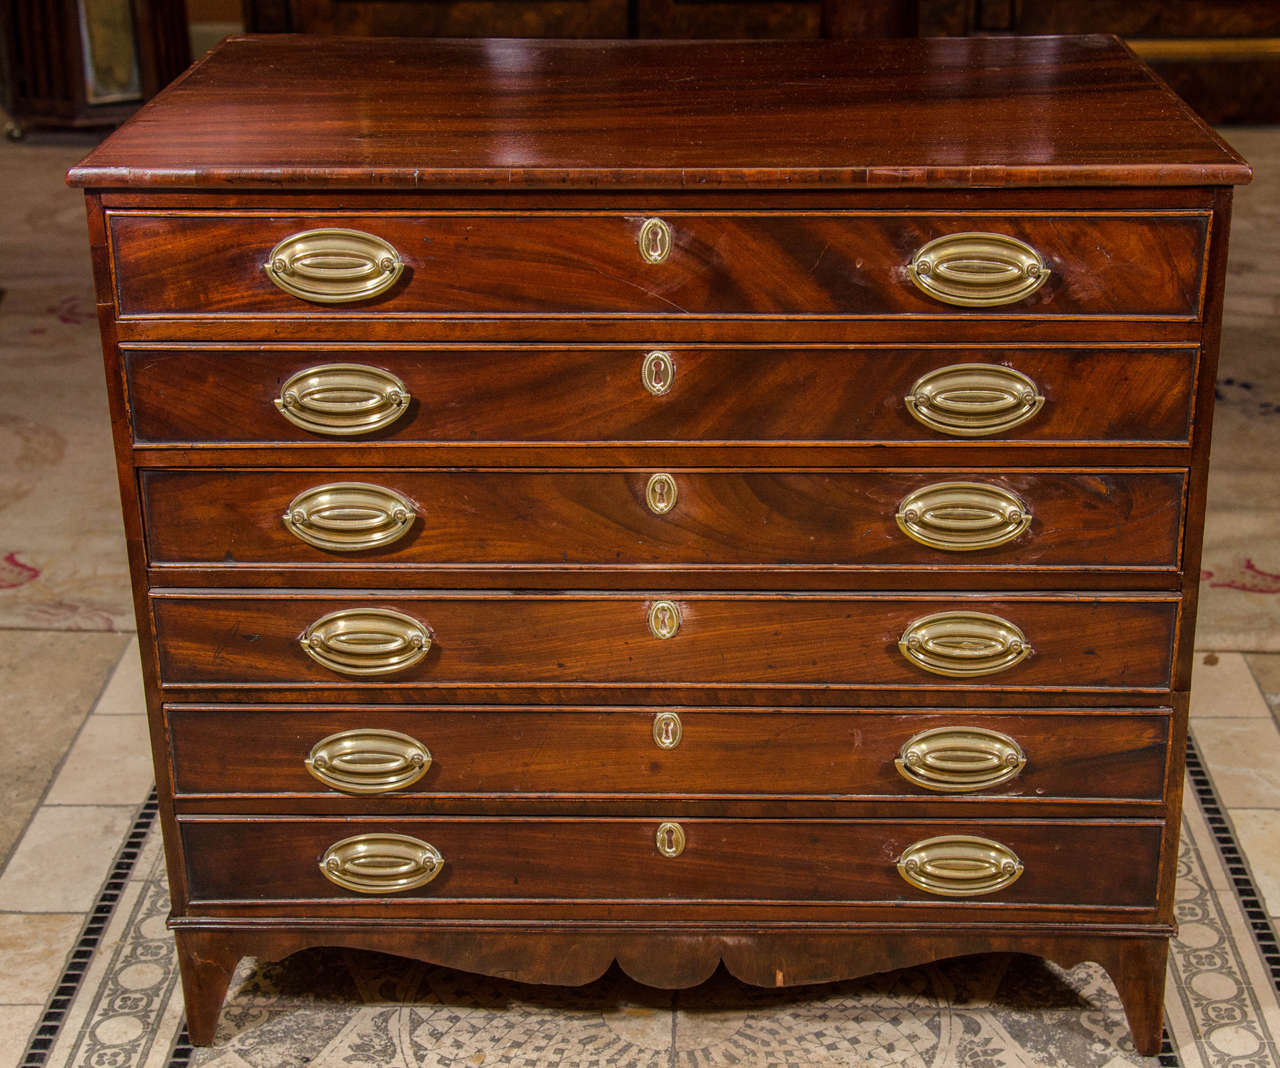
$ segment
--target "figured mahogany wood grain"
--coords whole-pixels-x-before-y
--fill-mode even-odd
[[[657,820],[580,819],[398,818],[220,820],[185,817],[180,822],[193,902],[226,900],[335,899],[385,910],[385,902],[417,901],[420,914],[431,903],[473,899],[807,901],[957,903],[909,886],[896,871],[895,861],[913,842],[943,834],[988,836],[1012,848],[1025,864],[1024,874],[1008,888],[975,900],[984,903],[1141,907],[1153,903],[1155,862],[1160,840],[1159,824],[1115,824],[1061,821],[1049,835],[1041,824],[1009,821],[778,821],[683,820],[687,844],[680,857],[666,858],[656,850]],[[334,842],[369,831],[405,834],[430,842],[445,857],[441,873],[425,887],[395,895],[361,895],[334,885],[321,874],[316,859]],[[1099,858],[1125,856],[1126,864],[1108,866],[1108,879],[1095,878]]]
[[[179,187],[422,188],[430,187],[657,188],[710,185],[767,187],[841,186],[1194,185],[1247,181],[1248,167],[1113,38],[973,38],[900,41],[739,43],[354,40],[271,36],[226,42],[70,173],[72,183],[89,186]]]
[[[897,686],[978,691],[990,688],[1134,689],[1168,687],[1176,603],[1159,599],[1026,598],[781,595],[681,595],[675,598],[684,620],[677,636],[663,641],[650,635],[647,623],[649,606],[666,595],[448,595],[408,597],[370,592],[357,597],[153,595],[162,679],[166,685],[319,683],[357,692],[363,686],[403,683],[422,693],[434,685],[469,684],[608,686],[734,685]],[[391,677],[354,679],[336,674],[309,659],[297,641],[309,624],[334,610],[363,606],[393,608],[430,627],[434,642],[424,661]],[[1022,628],[1035,653],[999,675],[958,680],[932,674],[910,664],[898,650],[897,640],[914,620],[936,612],[965,609],[997,615]]]
[[[682,740],[672,749],[661,749],[653,739],[654,720],[663,708],[466,709],[381,707],[312,709],[170,707],[166,712],[176,795],[299,795],[344,797],[312,777],[303,764],[315,743],[340,731],[373,728],[409,734],[428,748],[433,759],[425,775],[410,787],[377,797],[377,806],[402,805],[449,795],[496,801],[564,794],[679,798],[739,795],[871,798],[955,799],[908,782],[893,765],[902,748],[917,732],[944,727],[979,727],[1009,735],[1023,748],[1028,763],[1016,779],[964,797],[1040,801],[1053,798],[1160,800],[1169,720],[1165,715],[1038,714],[958,712],[914,713],[675,709],[682,723]]]
[[[151,563],[220,563],[329,564],[336,583],[347,570],[369,563],[562,566],[585,564],[613,570],[629,567],[843,565],[967,568],[1010,567],[1176,568],[1185,475],[1180,471],[1058,473],[967,469],[880,472],[711,472],[670,468],[679,495],[671,512],[655,516],[646,503],[646,486],[654,471],[439,472],[343,468],[272,471],[143,471],[141,489]],[[901,500],[919,489],[947,482],[971,482],[1013,494],[1033,517],[1029,529],[1011,541],[989,550],[947,551],[920,544],[902,532],[895,519]],[[345,482],[369,483],[395,492],[413,503],[418,517],[407,535],[384,549],[334,553],[305,543],[286,527],[282,518],[297,495],[316,487]]]
[[[1193,348],[941,346],[895,347],[667,347],[657,345],[596,348],[549,346],[460,348],[363,346],[306,349],[266,346],[124,348],[122,353],[136,443],[334,442],[286,421],[273,406],[286,379],[299,372],[326,363],[355,363],[384,369],[402,380],[415,401],[401,420],[356,442],[362,446],[384,441],[457,443],[866,442],[990,443],[1187,442],[1190,431],[1190,405],[1196,354]],[[904,400],[922,374],[962,363],[986,363],[1018,370],[1033,380],[1046,400],[1034,417],[1010,431],[979,439],[956,438],[923,425],[909,415]],[[641,370],[648,351],[669,350],[675,372],[667,393],[655,397],[642,385]]]
[[[684,213],[665,211],[660,203],[598,214],[504,213],[416,215],[319,212],[295,215],[272,214],[108,212],[115,265],[117,311],[120,316],[251,315],[316,318],[390,315],[585,314],[854,316],[923,315],[982,318],[993,314],[1038,317],[1107,315],[1191,319],[1200,315],[1208,213],[1032,215],[1001,213]],[[1038,252],[1052,273],[1030,297],[995,308],[958,307],[926,295],[908,277],[908,266],[917,250],[938,237],[974,230],[1020,239]],[[369,301],[336,305],[318,304],[285,293],[262,270],[276,243],[299,232],[333,227],[359,230],[391,243],[406,266],[388,292]],[[671,251],[664,263],[645,263],[637,243],[642,225],[650,215],[660,215],[671,228]]]

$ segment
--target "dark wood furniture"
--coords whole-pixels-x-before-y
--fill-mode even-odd
[[[0,68],[5,74],[4,105],[12,121],[6,132],[12,138],[21,137],[26,128],[39,126],[76,127],[110,126],[121,122],[188,66],[191,58],[183,0],[112,0],[86,5],[75,0],[0,0],[0,44],[5,50]]]
[[[1173,888],[1198,567],[1231,190],[1250,170],[1113,39],[970,39],[868,43],[450,42],[251,38],[226,43],[70,172],[87,203],[190,1036],[209,1043],[232,967],[243,953],[275,958],[315,944],[367,947],[529,981],[582,984],[616,960],[638,980],[671,988],[701,982],[721,962],[747,983],[812,983],[987,949],[1102,962],[1116,981],[1140,1051],[1157,1050]]]

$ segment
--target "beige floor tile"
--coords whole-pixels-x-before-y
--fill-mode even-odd
[[[1201,719],[1194,726],[1193,733],[1222,803],[1229,808],[1280,808],[1280,735],[1271,717],[1259,719]]]
[[[1270,706],[1274,715],[1280,716],[1280,653],[1248,653],[1245,658],[1264,697]]]
[[[135,813],[131,806],[41,806],[0,879],[0,910],[31,912],[72,912],[89,910],[96,897]]]
[[[32,1031],[44,1012],[44,1005],[0,1005],[0,1068],[16,1068],[22,1059]]]
[[[1280,810],[1266,809],[1230,809],[1228,813],[1237,833],[1238,840],[1268,911],[1273,916],[1280,916]]]
[[[1190,708],[1192,718],[1217,717],[1260,717],[1268,715],[1268,707],[1242,654],[1238,653],[1200,651],[1196,654],[1193,671]]]
[[[76,941],[85,922],[85,915],[80,913],[50,914],[28,913],[0,913],[0,958],[5,962],[0,971],[0,1004],[44,1004],[52,992],[65,967],[67,954]]]
[[[120,658],[118,664],[93,712],[98,715],[132,715],[145,714],[146,710],[137,636],[130,636],[129,641]]]
[[[115,666],[128,639],[124,635],[109,633],[74,633],[50,631],[7,631],[0,651],[0,751],[5,754],[5,774],[0,777],[0,864],[9,855],[54,775],[56,769]]]
[[[97,804],[139,805],[145,799],[154,779],[145,715],[101,715],[93,714],[84,724],[45,800],[46,804],[90,805]]]

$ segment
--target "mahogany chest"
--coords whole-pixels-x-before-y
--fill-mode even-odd
[[[749,984],[807,984],[992,949],[1103,963],[1118,985],[1139,1051],[1157,1051],[1174,876],[1201,530],[1232,183],[1248,181],[1249,168],[1113,38],[775,43],[335,40],[270,36],[225,42],[70,172],[85,192],[190,1036],[208,1044],[234,963],[320,944],[365,947],[528,981],[579,985],[617,962],[639,981],[672,988],[702,982],[720,963]]]

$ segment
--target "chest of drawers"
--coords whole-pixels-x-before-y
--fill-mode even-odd
[[[534,982],[583,984],[617,961],[634,978],[668,988],[700,983],[721,963],[750,984],[806,984],[991,949],[1103,963],[1117,983],[1140,1051],[1159,1046],[1205,480],[1231,189],[1249,169],[1114,41],[1106,38],[768,44],[245,39],[225,43],[71,172],[86,193],[177,936],[192,1040],[209,1043],[234,963],[322,944],[371,948]]]

